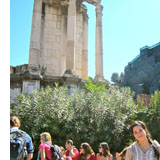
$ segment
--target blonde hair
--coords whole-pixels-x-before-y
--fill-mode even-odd
[[[65,150],[63,146],[60,146],[61,151],[64,152],[65,152]]]
[[[49,132],[44,132],[40,134],[40,137],[43,137],[45,141],[50,141],[51,143],[51,136]]]

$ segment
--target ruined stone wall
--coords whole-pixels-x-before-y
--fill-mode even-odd
[[[139,55],[125,67],[125,77],[122,83],[122,86],[130,86],[132,90],[136,92],[138,94],[145,93],[149,94],[150,93],[155,93],[153,92],[157,89],[160,89],[160,82],[159,84],[160,78],[160,43],[157,44],[150,47],[147,46],[140,49],[140,55]]]
[[[40,6],[39,2],[35,0],[35,4],[34,8],[36,8],[36,3],[39,7],[39,11],[33,13],[32,28],[31,39],[30,52],[29,65],[39,65],[47,67],[46,75],[57,76],[62,76],[66,69],[66,65],[67,43],[67,27],[68,9],[68,5],[61,5],[57,3],[57,5],[51,3],[47,3],[47,1],[42,1],[42,6]],[[83,43],[84,37],[88,39],[88,28],[86,32],[86,26],[84,29],[84,24],[89,22],[84,18],[84,12],[87,16],[87,11],[82,4],[77,5],[76,18],[76,31],[75,54],[75,58],[75,69],[76,75],[83,79],[87,79],[88,75],[88,47],[89,46],[85,47],[86,53],[85,51],[86,56],[83,56],[82,52],[83,52]],[[37,29],[41,31],[36,34]],[[73,26],[69,26],[71,31]],[[84,64],[85,68],[82,68],[82,64]],[[38,21],[38,26],[36,25],[36,21]],[[83,62],[83,57],[85,59]]]
[[[62,12],[61,8],[56,7],[45,4],[45,12],[42,18],[42,29],[41,46],[40,65],[46,66],[47,67],[47,71],[46,74],[50,75],[59,76],[63,74],[62,72],[64,72],[65,68],[62,69],[60,64],[63,63],[65,63],[65,59],[62,55],[62,54],[60,53],[65,52],[66,45],[62,41],[61,37],[66,38],[66,33],[65,35],[64,27],[61,25],[63,24],[65,20],[63,19],[62,18]],[[63,48],[64,50],[60,49]]]

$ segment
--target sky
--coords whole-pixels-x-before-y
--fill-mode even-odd
[[[103,10],[103,59],[104,75],[105,79],[111,81],[111,75],[115,72],[120,73],[124,71],[125,66],[131,61],[140,53],[140,49],[146,45],[151,46],[159,42],[160,42],[160,0],[102,0]],[[31,28],[32,19],[33,5],[34,0],[10,0],[10,65],[15,66],[17,65],[28,64]],[[88,76],[94,78],[95,76],[95,28],[96,24],[95,7],[89,4],[83,3],[87,5],[89,18],[88,25]]]

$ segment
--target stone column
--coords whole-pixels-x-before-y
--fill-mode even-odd
[[[72,70],[72,71],[75,75],[75,52],[76,36],[76,0],[69,0],[68,12],[67,27],[67,46],[66,63],[66,70]]]
[[[41,25],[42,9],[42,0],[34,0],[34,7],[32,19],[32,25],[31,34],[30,47],[29,64],[31,66],[35,65],[39,65],[40,48],[41,44]]]
[[[85,13],[83,13],[83,20],[84,18],[83,27],[83,44],[82,48],[83,46],[82,51],[82,79],[87,79],[88,77],[88,22],[87,7],[85,10]]]
[[[102,13],[103,7],[99,2],[96,7],[96,42],[95,46],[96,46],[95,50],[96,66],[96,73],[95,80],[104,80],[103,69],[103,41],[102,26]]]
[[[64,73],[66,69],[66,57],[67,43],[67,17],[63,12],[62,14],[61,29],[61,50],[60,48],[61,52],[60,57],[61,55],[60,62],[60,75],[61,77]]]

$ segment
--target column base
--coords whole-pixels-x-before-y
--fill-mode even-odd
[[[63,76],[78,76],[78,77],[80,76],[76,75],[76,71],[71,69],[67,69],[64,73]]]
[[[104,81],[106,81],[104,77],[105,76],[96,75],[94,79],[95,82]]]

